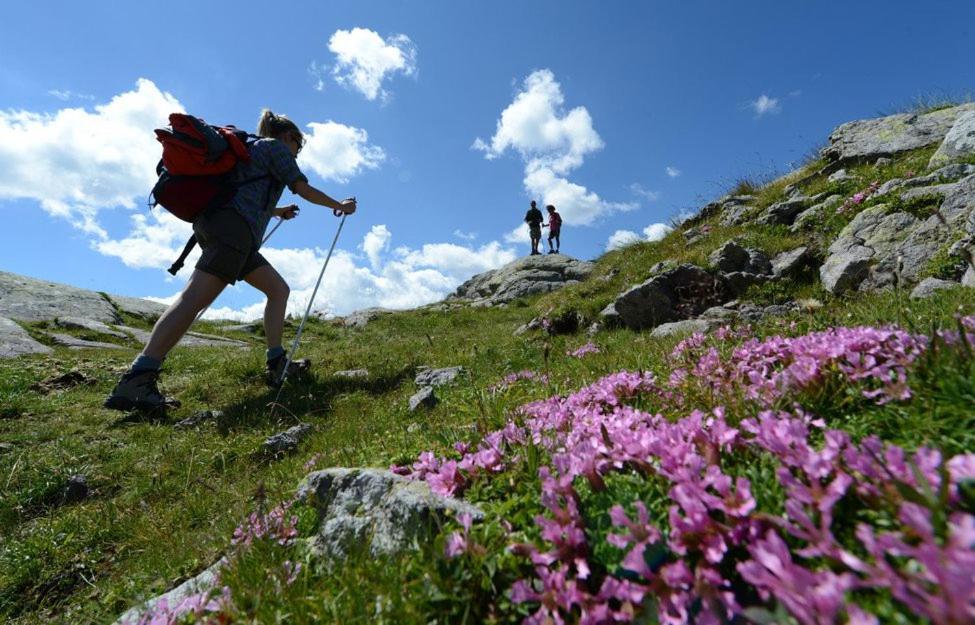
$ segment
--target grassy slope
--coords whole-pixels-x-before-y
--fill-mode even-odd
[[[593,279],[551,295],[498,309],[418,310],[383,317],[362,330],[349,330],[321,322],[310,324],[301,351],[317,363],[313,379],[289,386],[273,415],[267,404],[273,397],[261,383],[262,351],[258,341],[251,350],[177,349],[168,361],[162,386],[184,402],[169,422],[124,422],[99,404],[135,352],[57,352],[53,355],[0,361],[0,441],[8,444],[0,450],[0,615],[16,623],[108,621],[137,600],[162,591],[201,570],[226,550],[232,529],[254,508],[289,498],[311,454],[322,454],[317,466],[381,466],[412,461],[422,450],[446,451],[455,440],[471,440],[502,425],[510,411],[526,401],[570,391],[620,369],[666,370],[666,356],[677,339],[658,340],[624,330],[601,333],[596,340],[603,352],[580,360],[564,353],[586,342],[585,336],[512,336],[513,329],[538,314],[576,309],[591,318],[623,288],[645,279],[650,265],[665,259],[705,264],[708,253],[732,236],[773,253],[806,243],[820,248],[853,216],[851,211],[800,235],[779,227],[720,227],[715,222],[703,240],[689,247],[676,231],[657,244],[639,244],[601,257]],[[429,553],[391,565],[363,560],[336,571],[317,571],[284,590],[265,571],[290,554],[253,550],[227,582],[250,597],[248,608],[260,622],[273,621],[287,610],[292,622],[335,619],[351,622],[423,622],[435,613],[452,622],[483,607],[483,597],[502,590],[506,575],[464,570]],[[828,403],[832,421],[857,436],[870,432],[912,449],[926,443],[954,452],[972,449],[971,385],[942,383],[958,373],[950,368],[941,381],[930,379],[923,395],[909,404],[882,408]],[[928,330],[932,324],[950,325],[955,311],[975,312],[973,292],[959,288],[922,302],[909,302],[903,292],[834,299],[813,283],[757,287],[746,299],[770,302],[817,296],[826,306],[794,317],[793,331],[772,319],[757,328],[759,335],[785,331],[793,333],[839,325],[897,322]],[[537,512],[535,475],[527,468],[508,485],[481,485],[467,494],[501,517],[528,520]],[[416,364],[438,366],[463,365],[471,375],[439,393],[443,402],[430,412],[411,414],[406,408]],[[273,462],[254,453],[266,436],[300,421],[314,424],[317,430],[296,455]],[[930,151],[919,151],[878,172],[871,165],[852,169],[859,182],[834,190],[821,178],[807,182],[810,192],[829,190],[846,194],[924,164]],[[550,373],[550,385],[526,384],[496,396],[486,392],[502,375],[526,368]],[[75,368],[95,382],[43,395],[30,386]],[[95,493],[81,504],[61,505],[63,482],[75,472],[85,474]],[[171,423],[203,409],[223,409],[224,417],[196,429],[176,430]],[[784,180],[758,190],[762,207],[782,197]],[[363,367],[370,370],[369,379],[354,381],[329,376],[332,371]],[[509,570],[513,564],[486,559],[481,565]],[[220,333],[217,325],[203,324],[202,331]],[[774,496],[774,481],[766,480],[768,496]]]

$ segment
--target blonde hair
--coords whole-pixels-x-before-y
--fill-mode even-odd
[[[277,115],[265,107],[262,111],[258,122],[257,133],[260,137],[276,138],[287,132],[292,132],[297,134],[303,142],[304,139],[303,134],[294,122],[282,115]]]

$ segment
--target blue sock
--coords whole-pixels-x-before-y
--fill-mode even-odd
[[[158,360],[147,356],[141,353],[133,362],[130,368],[130,372],[134,373],[148,371],[155,371],[160,369],[162,364],[162,360]]]
[[[282,346],[279,346],[268,349],[266,352],[266,358],[269,362],[279,357],[283,356],[286,352]]]

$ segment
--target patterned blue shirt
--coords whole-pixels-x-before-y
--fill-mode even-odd
[[[251,159],[248,163],[241,163],[237,171],[237,183],[261,176],[267,177],[240,186],[231,205],[244,217],[251,229],[255,246],[259,247],[267,226],[286,186],[294,192],[294,185],[300,180],[307,182],[307,178],[301,171],[286,144],[275,139],[263,138],[248,146]]]

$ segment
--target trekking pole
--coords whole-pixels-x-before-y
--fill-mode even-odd
[[[323,265],[317,282],[307,306],[306,311],[298,329],[290,350],[286,356],[284,365],[278,385],[278,391],[273,404],[277,405],[290,364],[297,351],[304,326],[309,316],[314,300],[323,278],[326,269],[341,232],[347,216],[347,213],[342,213],[342,218]]]
[[[261,243],[262,246],[269,240],[274,233],[281,225],[284,221],[284,219],[279,217],[278,222],[264,238]],[[209,310],[210,304],[200,312],[194,320],[193,323],[194,324],[202,318],[205,313]]]

